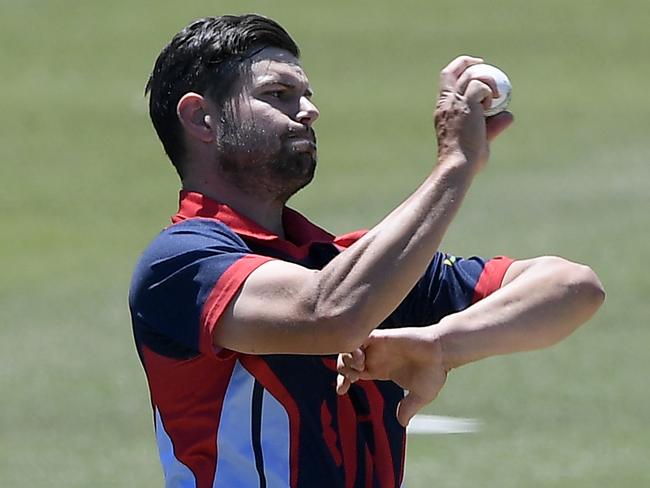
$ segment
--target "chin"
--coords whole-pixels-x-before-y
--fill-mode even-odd
[[[308,185],[314,178],[317,164],[315,154],[310,154],[302,153],[300,158],[292,158],[291,164],[285,164],[282,173],[277,175],[278,179],[277,184],[279,198],[286,202],[289,198]]]

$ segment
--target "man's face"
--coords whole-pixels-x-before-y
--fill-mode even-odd
[[[317,157],[315,133],[311,127],[318,116],[318,111],[311,101],[312,94],[308,80],[297,59],[288,52],[277,48],[265,48],[250,59],[250,73],[244,76],[243,85],[231,99],[226,101],[221,110],[217,136],[218,162],[225,177],[234,185],[250,194],[269,197],[284,202],[311,181],[314,175]]]

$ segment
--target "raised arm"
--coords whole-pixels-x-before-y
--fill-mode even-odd
[[[375,327],[397,307],[414,285],[432,258],[449,225],[460,206],[474,176],[487,161],[489,152],[488,142],[511,123],[513,117],[508,112],[491,119],[486,124],[481,104],[489,103],[494,89],[492,80],[458,81],[465,69],[482,60],[465,56],[456,59],[441,72],[440,93],[435,113],[436,130],[438,139],[438,160],[433,172],[410,197],[361,239],[334,259],[319,272],[281,261],[272,261],[262,265],[250,274],[219,320],[214,333],[214,345],[246,353],[333,353],[357,348]]]
[[[501,288],[463,311],[445,317],[438,324],[420,328],[413,327],[373,331],[363,349],[339,357],[339,370],[346,376],[339,376],[338,393],[345,393],[351,382],[359,379],[391,379],[410,391],[402,403],[397,417],[404,426],[418,410],[435,398],[445,382],[447,372],[454,368],[491,356],[543,348],[554,344],[565,338],[594,314],[603,302],[605,295],[603,287],[595,273],[588,267],[555,257],[542,257],[513,263],[507,271]]]

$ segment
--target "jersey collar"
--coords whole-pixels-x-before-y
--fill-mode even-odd
[[[282,239],[248,218],[238,213],[227,205],[214,200],[200,193],[182,190],[179,199],[179,212],[172,217],[172,223],[177,223],[181,221],[193,218],[206,218],[219,220],[239,235],[258,241],[264,241],[268,244],[276,243],[280,245],[285,244],[291,244],[298,247],[306,246],[315,242],[334,242],[334,236],[311,222],[295,210],[285,207],[283,214],[283,222],[287,239]]]

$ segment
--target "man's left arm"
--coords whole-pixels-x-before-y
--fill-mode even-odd
[[[574,263],[555,257],[543,257],[524,261],[515,261],[506,272],[501,288],[463,311],[443,318],[435,328],[441,344],[446,369],[452,369],[486,357],[548,347],[567,337],[579,326],[591,318],[604,301],[605,291],[596,274],[587,266]]]
[[[594,314],[603,302],[605,295],[603,287],[595,273],[588,267],[555,257],[541,257],[512,263],[506,272],[500,288],[490,295],[459,312],[444,317],[436,324],[425,327],[374,330],[361,350],[339,356],[339,371],[344,374],[339,379],[338,392],[345,393],[351,381],[359,379],[391,379],[409,391],[397,415],[404,426],[418,410],[434,399],[445,382],[447,371],[487,357],[548,347],[565,338]]]

